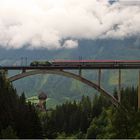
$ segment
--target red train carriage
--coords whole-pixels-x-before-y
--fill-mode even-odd
[[[134,65],[136,64],[140,64],[140,60],[54,60],[53,62],[52,60],[52,65],[55,66],[91,66],[95,64],[108,65],[129,65],[127,64],[131,65],[130,64]]]

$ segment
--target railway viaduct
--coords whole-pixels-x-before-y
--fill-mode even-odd
[[[10,82],[13,82],[22,78],[24,78],[32,75],[43,74],[52,74],[64,76],[70,78],[72,78],[81,82],[93,88],[103,95],[105,96],[116,106],[120,105],[121,97],[121,70],[124,69],[140,69],[140,63],[136,64],[131,64],[119,65],[115,63],[112,65],[102,64],[98,64],[90,66],[52,66],[4,66],[0,67],[0,71],[7,75],[8,71],[11,70],[21,70],[21,73],[15,75],[11,77],[7,77]],[[102,71],[104,69],[118,69],[118,99],[117,99],[110,93],[103,89],[101,85],[101,81]],[[94,70],[98,70],[98,79],[96,83],[91,81],[87,79],[82,76],[82,72],[83,68],[85,70],[91,69]],[[139,76],[138,81],[139,79],[138,90],[138,108],[140,108],[140,73],[139,71]],[[68,70],[78,70],[79,73],[77,74],[67,71]]]

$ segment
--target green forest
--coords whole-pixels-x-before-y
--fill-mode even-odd
[[[121,105],[116,107],[105,97],[101,95],[95,95],[92,100],[89,96],[83,96],[80,101],[68,101],[60,105],[57,105],[56,108],[49,110],[46,112],[42,112],[36,108],[36,105],[26,101],[26,98],[23,92],[22,96],[18,96],[16,89],[12,85],[1,73],[0,76],[0,139],[7,138],[14,138],[12,139],[20,138],[39,139],[37,138],[46,139],[57,139],[61,138],[80,139],[118,139],[123,138],[121,139],[134,138],[140,138],[140,111],[137,107],[138,104],[137,99],[138,98],[137,93],[137,88],[132,87],[122,88],[121,91]],[[114,95],[117,99],[117,90],[114,89]]]

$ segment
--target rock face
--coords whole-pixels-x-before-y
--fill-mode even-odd
[[[41,92],[41,94],[40,92],[38,96],[39,102],[37,105],[37,107],[40,111],[45,112],[46,112],[46,104],[47,94],[43,92]]]

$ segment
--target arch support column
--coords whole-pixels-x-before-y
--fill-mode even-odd
[[[138,109],[140,109],[140,71],[139,69],[138,80]]]
[[[1,74],[4,75],[7,79],[8,75],[8,70],[6,69],[2,69],[4,70],[0,70]]]
[[[101,69],[99,69],[98,72],[98,84],[100,88],[101,85]]]
[[[80,67],[79,69],[79,75],[81,78],[82,75],[82,71]]]
[[[121,69],[119,69],[119,73],[118,82],[118,101],[121,102]]]

